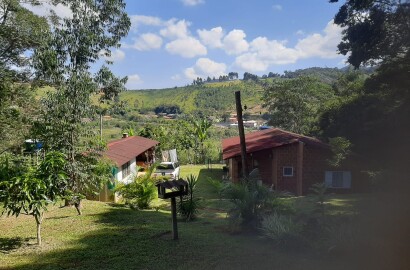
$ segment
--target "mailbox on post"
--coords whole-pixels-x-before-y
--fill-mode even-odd
[[[173,239],[175,240],[179,239],[178,238],[177,219],[176,206],[176,197],[181,197],[188,194],[188,183],[184,180],[180,179],[178,180],[173,180],[160,182],[156,184],[158,191],[158,197],[162,199],[166,199],[171,198],[172,221],[173,235]]]

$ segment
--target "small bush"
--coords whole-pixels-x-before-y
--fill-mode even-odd
[[[227,186],[227,184],[220,180],[213,179],[209,177],[207,179],[209,183],[212,187],[216,194],[218,194],[219,199],[222,199],[223,194],[225,189]]]
[[[271,194],[266,187],[257,185],[255,181],[250,180],[237,184],[231,183],[225,188],[224,193],[224,197],[228,199],[232,202],[234,206],[228,212],[228,216],[231,224],[236,224],[240,223],[244,226],[257,227],[261,218],[263,212],[265,211],[271,196]]]
[[[134,177],[133,183],[125,184],[121,184],[116,188],[116,192],[124,198],[125,202],[129,206],[134,209],[145,209],[149,208],[151,202],[156,198],[157,194],[157,189],[155,185],[155,180],[151,178],[154,166],[148,169],[146,174],[138,177]]]
[[[196,216],[198,211],[199,205],[199,199],[194,196],[195,187],[197,183],[197,178],[193,175],[192,174],[187,177],[186,181],[188,182],[188,193],[187,195],[182,197],[179,204],[178,209],[178,213],[187,221],[193,220]]]
[[[290,216],[281,215],[277,213],[272,214],[263,218],[260,229],[265,237],[272,239],[280,243],[284,242],[288,242],[289,240],[297,238],[301,231],[301,227],[294,223]]]

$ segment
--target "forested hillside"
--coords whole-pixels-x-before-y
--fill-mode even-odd
[[[227,111],[234,111],[235,106],[234,91],[241,91],[242,103],[246,105],[251,113],[267,112],[261,106],[262,98],[264,89],[274,81],[282,81],[303,76],[313,78],[324,84],[328,85],[330,90],[342,76],[352,71],[348,68],[341,69],[335,68],[314,68],[301,69],[294,71],[287,71],[280,76],[264,78],[258,78],[255,80],[239,80],[219,82],[207,83],[200,85],[192,85],[183,87],[149,90],[128,91],[120,93],[120,101],[125,102],[128,111],[137,111],[143,113],[149,111],[154,111],[156,107],[163,106],[178,106],[183,113],[194,113],[199,111],[203,114],[211,114],[216,112],[223,113]]]

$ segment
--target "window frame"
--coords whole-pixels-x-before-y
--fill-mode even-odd
[[[123,164],[121,169],[122,173],[122,177],[124,180],[124,178],[129,176],[131,173],[131,169],[130,165],[131,165],[130,161],[127,162]]]
[[[283,166],[282,171],[282,176],[285,177],[293,177],[294,175],[294,167],[292,166]],[[291,169],[291,171],[292,169],[291,174],[285,174],[285,170],[287,169]]]
[[[352,188],[352,184],[351,179],[352,178],[351,171],[337,170],[333,171],[325,171],[325,184],[327,188],[334,189],[350,189]],[[337,175],[341,176],[341,183],[337,182],[340,181],[340,179],[335,179],[334,176]],[[337,183],[336,184],[336,185],[333,184]]]

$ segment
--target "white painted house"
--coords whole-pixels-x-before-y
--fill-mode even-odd
[[[107,149],[103,155],[111,160],[112,160],[116,167],[113,170],[113,176],[117,182],[130,183],[135,175],[137,175],[137,167],[146,167],[154,162],[154,153],[155,147],[160,142],[139,136],[128,136],[124,134],[123,138],[118,140],[112,141],[107,144]],[[112,187],[108,186],[104,188],[99,197],[99,201],[110,201],[114,200],[113,192],[111,191]]]

